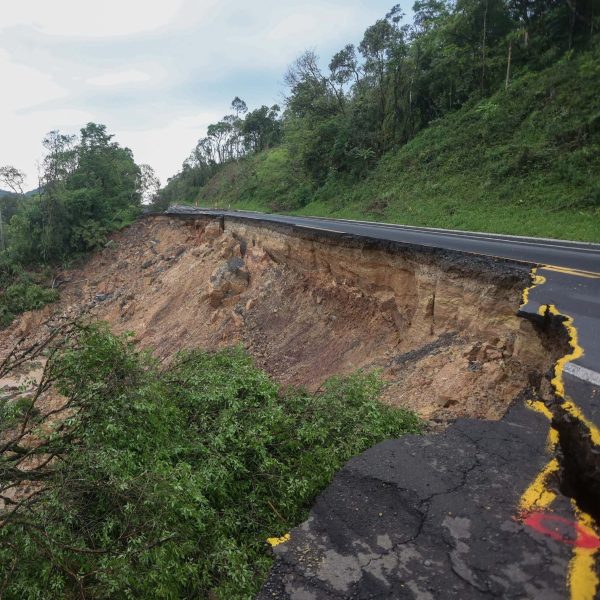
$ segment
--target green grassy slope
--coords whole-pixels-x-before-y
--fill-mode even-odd
[[[503,90],[482,101],[472,103],[433,124],[403,147],[384,156],[366,180],[348,181],[333,173],[322,188],[313,188],[283,146],[226,166],[201,191],[196,201],[202,205],[223,206],[321,216],[369,219],[418,225],[595,241],[600,240],[600,52],[598,48],[575,56],[567,56],[545,71],[525,74],[512,82],[507,93]]]

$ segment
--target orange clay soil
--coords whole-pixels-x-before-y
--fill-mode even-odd
[[[93,317],[107,321],[115,332],[132,331],[139,346],[152,348],[157,356],[168,361],[178,350],[197,347],[213,349],[240,343],[246,347],[258,364],[283,384],[300,384],[315,390],[331,375],[349,373],[357,369],[380,369],[388,385],[382,398],[387,403],[412,409],[425,418],[443,421],[457,417],[500,418],[519,392],[547,394],[549,387],[544,376],[555,360],[549,342],[528,321],[516,316],[526,276],[507,275],[508,267],[488,270],[484,261],[474,259],[475,266],[459,259],[411,249],[404,251],[347,241],[239,220],[181,219],[163,216],[144,218],[113,237],[109,244],[80,267],[60,273],[61,298],[57,303],[23,315],[0,335],[0,347],[5,353],[19,337],[40,335],[42,323],[52,315],[73,315],[90,303]]]

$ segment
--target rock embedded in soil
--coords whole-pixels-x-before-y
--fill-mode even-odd
[[[554,361],[545,339],[531,324],[517,316],[521,292],[528,281],[528,271],[485,260],[343,239],[241,221],[147,217],[114,236],[114,247],[96,253],[80,268],[64,273],[60,300],[51,308],[22,315],[0,338],[0,343],[6,350],[19,334],[35,332],[50,311],[73,313],[94,298],[96,290],[116,289],[127,302],[98,302],[93,315],[108,322],[115,332],[134,331],[139,345],[153,348],[156,355],[167,360],[180,349],[200,347],[211,349],[243,343],[269,373],[284,384],[300,384],[316,390],[329,376],[365,369],[380,369],[387,384],[383,401],[415,410],[425,418],[443,420],[459,417],[500,418],[522,389],[546,384],[545,376]],[[173,258],[155,271],[151,269],[160,255]]]

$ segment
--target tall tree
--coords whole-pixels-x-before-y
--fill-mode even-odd
[[[10,165],[6,165],[1,167],[0,168],[0,184],[6,185],[14,194],[23,195],[24,193],[23,188],[26,178],[25,173]]]

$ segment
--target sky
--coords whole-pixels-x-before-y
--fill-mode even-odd
[[[65,133],[76,133],[88,122],[104,123],[119,143],[132,149],[136,162],[151,164],[163,183],[179,169],[199,138],[204,136],[207,125],[227,114],[232,99],[237,95],[246,101],[250,109],[265,104],[283,103],[283,75],[287,66],[308,47],[315,50],[324,63],[347,43],[359,43],[365,29],[392,8],[393,0],[314,0],[310,1],[284,0],[226,1],[210,0],[62,0],[21,0],[3,5],[0,21],[0,166],[10,164],[26,172],[28,189],[37,187],[37,163],[43,156],[41,141],[47,132],[57,129]]]

